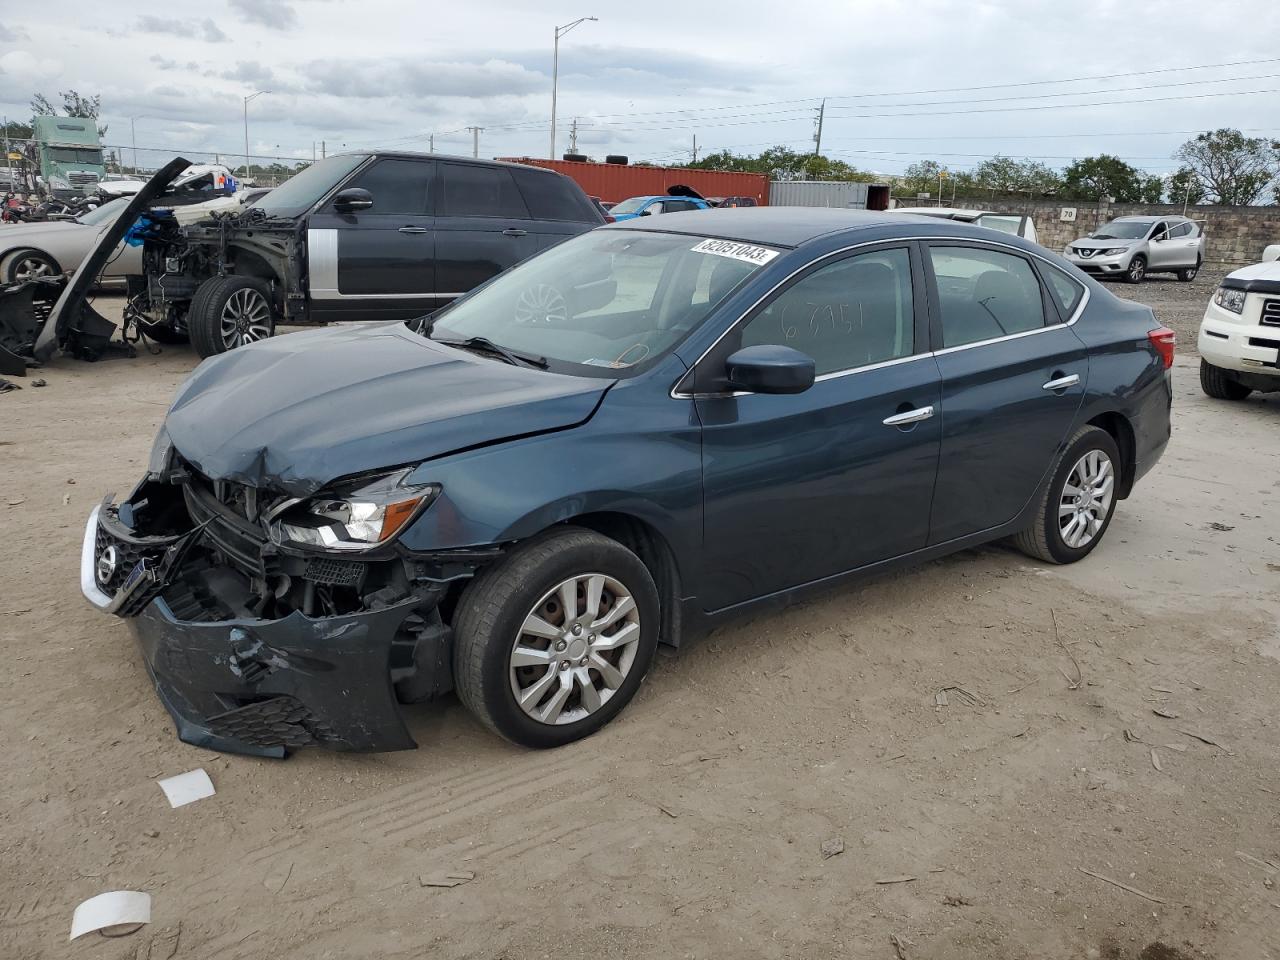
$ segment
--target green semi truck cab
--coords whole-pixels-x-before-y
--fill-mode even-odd
[[[43,181],[45,191],[55,197],[62,199],[93,193],[107,172],[95,119],[53,116],[36,116],[34,120],[33,136],[38,153],[39,174]]]

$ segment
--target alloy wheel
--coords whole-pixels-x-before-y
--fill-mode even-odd
[[[23,282],[35,279],[52,276],[54,272],[53,267],[44,259],[36,257],[23,257],[16,264],[13,272],[14,280],[18,282]]]
[[[631,593],[620,581],[600,573],[589,573],[567,578],[547,592],[525,616],[511,649],[509,668],[511,691],[523,712],[539,722],[551,725],[571,724],[596,712],[622,687],[636,659],[641,633],[639,610]]]
[[[227,349],[269,338],[272,334],[271,310],[265,296],[258,290],[251,288],[244,288],[234,291],[224,305],[221,315],[220,330],[223,342]]]
[[[1087,452],[1078,460],[1068,475],[1061,494],[1058,514],[1060,533],[1065,544],[1074,549],[1081,549],[1089,545],[1099,533],[1109,514],[1114,496],[1115,471],[1111,459],[1104,451],[1096,449]]]
[[[562,322],[567,318],[567,306],[563,295],[554,287],[544,284],[538,284],[522,291],[515,306],[514,319],[516,323],[525,324],[551,323]]]
[[[1129,279],[1133,282],[1139,282],[1145,277],[1145,263],[1141,258],[1136,258],[1131,261],[1128,272]]]

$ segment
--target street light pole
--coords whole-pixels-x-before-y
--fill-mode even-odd
[[[136,129],[135,125],[136,117],[130,117],[133,160],[133,173],[136,178],[138,170],[138,165],[136,141]]]
[[[245,165],[245,179],[249,177],[251,159],[249,152],[249,134],[247,116],[247,107],[249,102],[264,94],[270,93],[271,91],[262,90],[254,93],[243,98],[244,118]]]
[[[553,61],[553,83],[551,113],[550,146],[549,159],[554,160],[556,152],[556,118],[558,75],[558,46],[560,38],[582,23],[588,21],[597,21],[597,17],[582,17],[564,26],[556,26],[554,30]]]

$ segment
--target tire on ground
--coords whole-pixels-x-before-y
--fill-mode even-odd
[[[214,277],[204,281],[196,291],[187,313],[187,327],[191,342],[202,359],[225,352],[230,348],[224,340],[221,327],[223,310],[230,298],[240,290],[255,289],[263,295],[270,307],[271,303],[270,290],[265,282],[259,278],[234,275]],[[272,336],[276,327],[273,307],[270,324]]]
[[[1204,393],[1210,397],[1217,399],[1236,401],[1244,400],[1251,394],[1251,389],[1230,378],[1224,370],[1210,364],[1202,358],[1200,365],[1200,382]]]
[[[1121,478],[1122,463],[1117,445],[1111,435],[1097,426],[1085,425],[1073,435],[1055,464],[1048,484],[1040,493],[1034,518],[1030,526],[1012,538],[1017,548],[1031,557],[1055,564],[1073,563],[1088,555],[1101,541],[1109,527],[1119,501],[1118,488]],[[1101,450],[1110,458],[1113,472],[1113,493],[1109,511],[1101,527],[1089,543],[1079,548],[1069,547],[1063,538],[1058,513],[1065,483],[1072,469],[1085,454],[1094,449]]]
[[[1188,268],[1183,268],[1176,271],[1176,277],[1181,282],[1192,282],[1197,276],[1203,262],[1199,257],[1194,267]]]
[[[456,690],[464,705],[489,728],[512,742],[528,747],[547,748],[566,744],[596,732],[624,708],[636,692],[652,660],[658,641],[660,606],[658,591],[646,566],[636,555],[613,539],[583,528],[566,526],[552,529],[515,547],[502,562],[480,572],[463,593],[454,620],[454,673]],[[621,687],[594,712],[574,722],[561,725],[542,724],[525,713],[518,704],[510,683],[510,653],[525,618],[547,592],[569,577],[598,572],[620,581],[636,602],[641,630],[636,656]]]
[[[0,273],[3,277],[3,282],[8,283],[18,282],[17,274],[20,267],[25,261],[37,261],[47,266],[48,272],[42,275],[51,277],[60,275],[62,271],[59,265],[51,256],[33,248],[23,248],[6,255],[0,265]]]
[[[1147,271],[1147,260],[1143,255],[1139,254],[1133,257],[1128,268],[1125,273],[1125,280],[1130,283],[1141,283],[1145,278]]]

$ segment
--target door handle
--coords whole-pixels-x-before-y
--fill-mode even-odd
[[[414,234],[414,235],[428,233],[427,228],[418,226],[403,226],[397,230],[403,234]]]
[[[527,231],[519,228],[509,228],[502,231],[503,235],[514,237],[521,237],[527,235]]]
[[[1080,382],[1080,378],[1078,374],[1069,374],[1071,375],[1060,376],[1050,380],[1042,385],[1042,389],[1049,391],[1059,391],[1076,385]]]
[[[934,407],[931,405],[910,410],[886,418],[882,421],[885,426],[899,427],[917,423],[932,418],[934,414]]]

